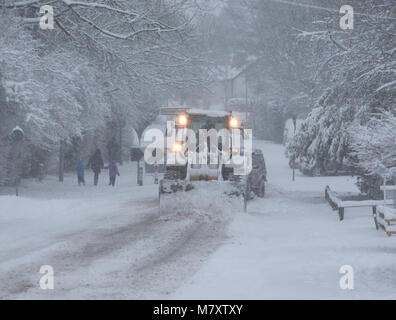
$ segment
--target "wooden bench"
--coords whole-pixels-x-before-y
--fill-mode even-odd
[[[377,225],[377,229],[379,227],[385,231],[388,236],[391,236],[392,234],[396,234],[396,209],[385,206],[379,206],[378,209]]]
[[[383,205],[392,205],[394,200],[389,200],[385,201],[381,200],[372,200],[350,201],[343,201],[342,199],[338,198],[336,194],[331,190],[329,186],[326,186],[325,193],[325,198],[329,203],[333,210],[338,210],[339,217],[340,221],[344,221],[345,208],[368,207],[372,207],[372,211],[375,224],[378,230],[377,215],[377,207]]]
[[[377,226],[378,230],[378,226],[386,232],[389,237],[393,234],[396,234],[396,209],[389,207],[385,205],[378,207]],[[395,201],[396,197],[396,185],[385,185],[380,188],[384,195],[384,199],[391,199]]]

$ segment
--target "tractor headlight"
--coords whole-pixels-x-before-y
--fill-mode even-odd
[[[178,125],[182,126],[186,126],[188,123],[188,117],[186,115],[182,114],[180,115],[179,115],[177,120],[178,124]]]
[[[180,153],[182,150],[182,145],[180,144],[181,143],[175,142],[172,147],[172,151],[175,153]]]
[[[229,121],[229,126],[233,129],[238,128],[239,126],[239,120],[235,117],[231,117]]]

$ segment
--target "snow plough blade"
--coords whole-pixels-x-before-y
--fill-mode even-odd
[[[170,194],[175,193],[181,191],[189,191],[193,189],[193,185],[189,182],[185,180],[168,180],[164,179],[160,181],[160,194]]]
[[[173,181],[161,180],[160,183],[159,202],[160,210],[160,214],[181,212],[185,213],[189,213],[197,211],[208,210],[215,204],[220,206],[222,201],[229,203],[233,203],[236,207],[246,211],[247,207],[246,186],[244,179],[235,179],[235,181],[186,181],[182,180],[178,181]]]

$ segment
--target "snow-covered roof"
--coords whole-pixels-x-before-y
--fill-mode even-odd
[[[170,108],[162,108],[161,110],[161,114],[164,115],[176,115],[183,112],[192,115],[205,115],[211,117],[224,117],[230,115],[230,112],[224,111],[226,110],[206,109],[195,108],[179,107],[174,107]]]
[[[230,114],[229,112],[222,110],[210,110],[204,109],[192,108],[187,110],[187,113],[191,115],[205,115],[211,117],[222,117],[229,116]]]
[[[212,69],[212,74],[214,79],[220,81],[232,80],[236,78],[240,75],[249,67],[258,61],[258,58],[254,56],[249,56],[246,60],[244,64],[237,66],[226,65],[218,66],[213,70]]]

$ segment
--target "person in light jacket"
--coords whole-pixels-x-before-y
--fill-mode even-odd
[[[79,187],[81,184],[85,185],[85,177],[84,179],[85,174],[85,170],[89,168],[88,167],[84,165],[82,161],[80,160],[77,166],[77,171],[78,183]]]

